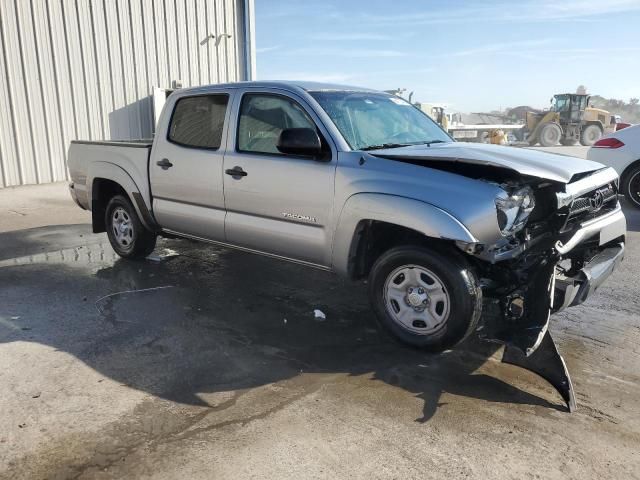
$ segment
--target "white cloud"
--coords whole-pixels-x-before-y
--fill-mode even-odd
[[[361,49],[317,47],[311,47],[307,48],[290,49],[286,52],[290,55],[302,55],[309,56],[313,55],[324,56],[329,56],[347,58],[355,58],[404,57],[408,55],[408,53],[403,51],[388,49]]]
[[[640,0],[568,0],[563,1],[553,0],[530,0],[518,2],[476,6],[443,10],[431,10],[427,12],[420,12],[396,14],[362,14],[362,21],[377,25],[399,26],[439,24],[479,23],[532,22],[569,21],[581,21],[586,20],[590,17],[600,17],[605,15],[636,12],[640,12]]]
[[[459,57],[464,56],[473,56],[482,54],[499,53],[514,51],[518,49],[529,49],[532,47],[539,47],[560,42],[558,39],[549,39],[545,39],[526,41],[506,42],[487,44],[472,48],[452,52],[444,55],[447,56],[455,56]]]
[[[608,47],[604,48],[552,48],[525,50],[518,51],[509,49],[501,53],[529,60],[540,60],[547,61],[551,58],[561,58],[563,62],[591,59],[594,60],[601,56],[609,61],[616,55],[623,59],[625,55],[636,53],[640,53],[640,47]]]
[[[393,38],[388,35],[369,33],[332,33],[326,32],[324,33],[316,34],[309,37],[313,40],[324,41],[365,41],[369,40],[373,41],[384,40],[389,40]]]
[[[264,53],[278,50],[282,49],[280,45],[273,45],[275,46],[270,46],[266,47],[256,48],[256,53]]]

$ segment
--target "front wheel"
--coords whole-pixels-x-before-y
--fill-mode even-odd
[[[371,302],[379,322],[386,331],[399,341],[408,345],[436,352],[452,348],[475,330],[481,312],[482,294],[475,274],[463,258],[453,251],[438,252],[422,247],[405,246],[393,248],[385,253],[375,262],[369,277],[369,292]]]
[[[622,181],[622,192],[628,200],[632,203],[635,208],[640,208],[640,166],[637,166],[634,168],[625,175]]]
[[[557,145],[561,139],[562,133],[561,127],[554,123],[547,123],[541,128],[539,136],[539,142],[541,146],[546,147],[551,147]]]
[[[111,246],[118,255],[124,258],[143,258],[149,255],[155,248],[157,237],[154,233],[146,229],[140,221],[134,208],[129,199],[121,195],[115,195],[109,202],[106,209],[105,218],[105,222],[107,233]]]

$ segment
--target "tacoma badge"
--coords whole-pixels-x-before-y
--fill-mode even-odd
[[[315,223],[317,223],[317,219],[314,217],[292,213],[287,212],[283,212],[282,215],[286,218],[294,220],[298,220],[310,222]]]

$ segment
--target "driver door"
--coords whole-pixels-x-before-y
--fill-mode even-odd
[[[233,117],[235,121],[231,131],[228,150],[224,158],[224,186],[226,211],[225,230],[228,243],[245,248],[324,267],[330,266],[331,230],[336,162],[335,148],[327,143],[327,135],[314,112],[299,98],[276,91],[247,89],[235,100]],[[286,128],[311,128],[317,131],[327,148],[327,158],[321,161],[306,157],[282,154],[276,147],[279,135]]]

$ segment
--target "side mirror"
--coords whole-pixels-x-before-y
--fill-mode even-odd
[[[317,133],[313,129],[305,128],[290,128],[282,130],[277,142],[276,146],[279,151],[286,154],[309,156],[317,157],[322,154],[322,148],[320,139]]]

